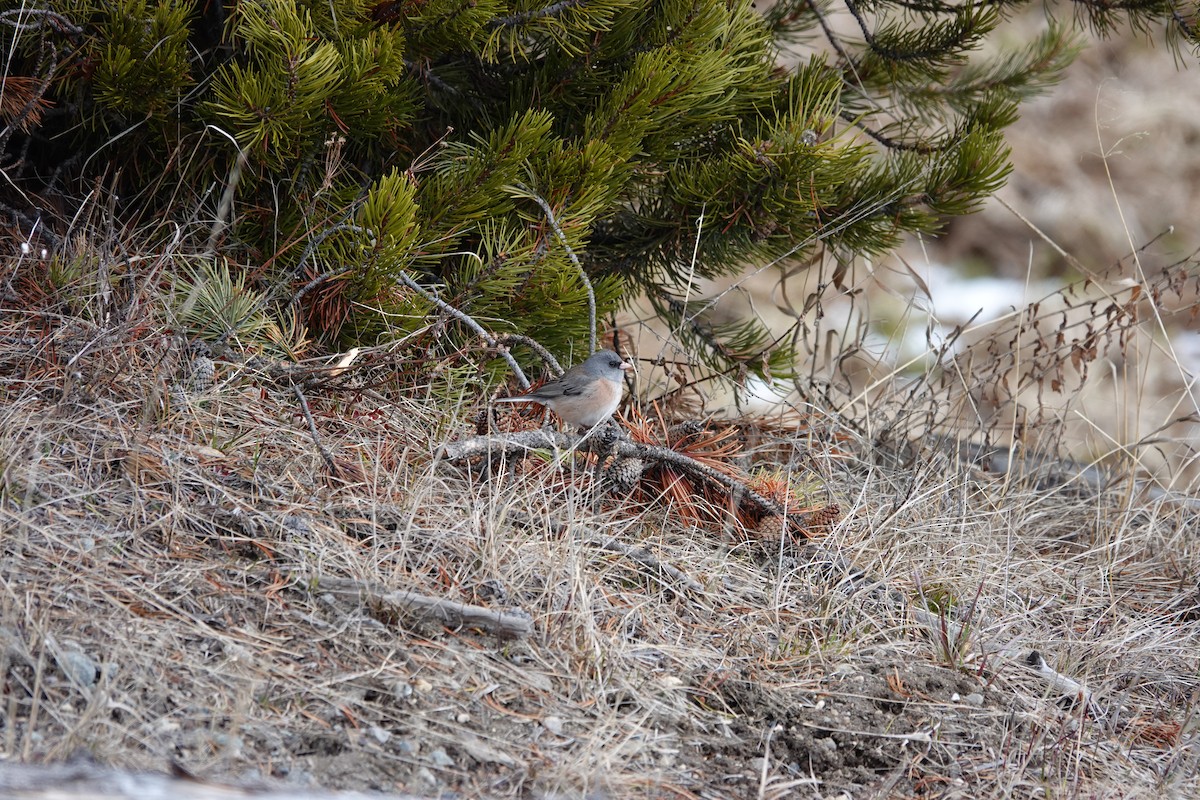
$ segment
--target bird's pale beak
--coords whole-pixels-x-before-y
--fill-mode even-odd
[[[633,365],[626,361],[622,361],[619,367],[622,371],[629,371],[634,369]]]

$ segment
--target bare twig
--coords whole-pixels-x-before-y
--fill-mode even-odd
[[[506,334],[496,337],[497,344],[507,347],[513,344],[523,345],[534,351],[545,364],[549,365],[556,375],[562,375],[563,369],[554,355],[542,345],[530,337],[518,334]]]
[[[331,474],[337,475],[338,471],[336,463],[331,453],[323,446],[305,396],[299,385],[292,385],[293,390],[300,404],[302,412],[308,424],[310,433],[317,448]]]
[[[595,295],[590,279],[579,260],[569,245],[552,209],[542,197],[531,189],[521,184],[517,184],[517,188],[521,189],[531,199],[539,204],[563,246],[569,258],[578,270],[580,278],[584,284],[587,291],[589,306],[589,355],[597,350],[597,324],[596,317],[597,313]]]
[[[422,286],[406,274],[400,274],[400,281],[445,312],[464,323],[484,339],[507,362],[517,378],[522,388],[528,388],[530,384],[522,369],[508,350],[500,345],[497,339],[467,314],[445,302],[432,291]]]
[[[408,590],[391,591],[379,584],[317,575],[310,580],[314,589],[353,598],[360,602],[375,606],[388,613],[410,615],[453,628],[479,628],[502,638],[523,638],[534,632],[532,615],[523,610],[498,611],[481,606],[431,596]]]

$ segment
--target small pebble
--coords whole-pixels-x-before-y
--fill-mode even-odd
[[[64,649],[59,655],[57,659],[58,666],[65,676],[78,685],[87,688],[95,684],[99,673],[99,668],[88,656],[78,650]]]

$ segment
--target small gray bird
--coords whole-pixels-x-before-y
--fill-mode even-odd
[[[611,349],[596,352],[583,362],[566,371],[561,377],[548,383],[525,395],[497,399],[496,402],[535,402],[546,406],[556,413],[565,423],[590,428],[609,418],[620,404],[623,392],[623,374],[634,367]]]

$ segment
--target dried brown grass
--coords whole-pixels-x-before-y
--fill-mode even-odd
[[[447,407],[444,392],[380,372],[405,361],[400,351],[368,368],[372,389],[304,387],[321,446],[346,468],[332,476],[290,386],[242,358],[218,359],[211,384],[184,380],[192,353],[170,327],[170,309],[152,290],[164,260],[62,306],[8,308],[0,334],[0,630],[4,637],[3,758],[61,760],[80,747],[118,767],[162,769],[173,761],[206,778],[261,776],[332,787],[496,796],[831,796],[841,791],[985,797],[1046,794],[1150,795],[1194,793],[1200,629],[1196,500],[1117,477],[1110,485],[1038,488],[1018,470],[990,475],[963,461],[939,438],[955,395],[1005,364],[984,342],[972,369],[945,385],[903,383],[872,396],[870,425],[812,407],[771,421],[743,420],[745,458],[826,488],[846,513],[822,545],[915,603],[935,604],[976,635],[970,643],[943,639],[862,585],[820,568],[793,543],[746,541],[663,502],[635,508],[613,497],[597,505],[585,475],[541,465],[468,473],[440,462],[439,445],[468,431],[481,396]],[[349,578],[533,615],[536,633],[527,640],[504,641],[389,614],[313,588],[316,576]],[[1095,693],[1096,709],[1060,701],[1059,692],[1005,655],[1029,649]],[[597,533],[641,546],[700,582],[699,593],[588,542]],[[1153,334],[1153,315],[1126,319],[1129,337]],[[11,274],[38,275],[14,260]]]

